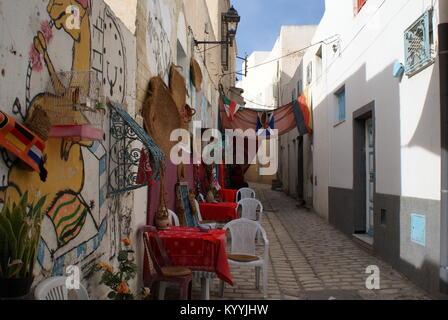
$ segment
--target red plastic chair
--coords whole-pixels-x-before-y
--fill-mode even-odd
[[[168,256],[159,236],[156,228],[151,226],[145,226],[140,229],[143,234],[143,240],[145,248],[146,259],[148,266],[147,273],[145,273],[143,279],[145,287],[152,288],[155,283],[163,281],[164,282],[169,282],[178,283],[180,287],[180,300],[187,300],[191,299],[192,271],[188,268],[177,266],[173,266]],[[150,242],[150,238],[148,233],[153,233],[158,252],[162,258],[163,265],[160,265],[155,252],[154,252]],[[150,273],[149,258],[151,260],[156,273]]]

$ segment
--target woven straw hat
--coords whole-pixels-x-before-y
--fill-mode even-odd
[[[195,87],[197,92],[201,91],[202,81],[203,77],[201,69],[198,62],[193,58],[192,57],[190,66],[191,70],[191,78]]]
[[[170,89],[172,96],[179,111],[183,109],[186,103],[187,91],[184,77],[182,75],[177,69],[176,65],[171,65],[170,74]]]
[[[178,109],[168,88],[165,84],[160,76],[158,76],[151,79],[150,82],[149,96],[144,103],[142,113],[146,129],[156,143],[164,152],[166,157],[169,157],[172,147],[178,143],[170,141],[170,136],[173,130],[178,129],[182,127],[182,121]]]

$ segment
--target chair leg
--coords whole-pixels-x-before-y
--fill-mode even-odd
[[[264,298],[267,298],[268,296],[268,277],[269,279],[268,270],[268,266],[266,263],[263,268],[263,290]]]
[[[256,288],[257,290],[260,289],[260,274],[261,268],[259,267],[255,267],[255,272]]]
[[[225,283],[222,279],[220,282],[220,296],[221,298],[224,297]]]
[[[188,291],[189,289],[188,294],[188,299],[191,300],[192,300],[192,281],[189,282]]]
[[[191,299],[191,281],[188,282],[180,284],[180,300],[186,300]]]
[[[203,300],[210,300],[210,279],[208,278],[203,277],[204,278],[201,278],[202,297]]]
[[[159,284],[158,296],[158,300],[164,300],[165,296],[166,289],[168,285],[169,284],[163,281],[160,281]]]

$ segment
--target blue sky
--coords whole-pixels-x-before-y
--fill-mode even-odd
[[[275,43],[275,41],[279,34],[281,25],[303,25],[318,24],[323,14],[325,6],[325,0],[230,0],[241,17],[241,21],[239,25],[237,35],[238,55],[243,58],[247,52],[248,56],[254,51],[270,51]],[[237,71],[241,70],[241,61],[239,61]]]

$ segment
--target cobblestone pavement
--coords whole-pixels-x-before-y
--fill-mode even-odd
[[[269,300],[326,300],[330,299],[371,300],[385,299],[389,300],[430,299],[430,297],[386,263],[364,251],[348,238],[314,213],[296,207],[297,202],[281,192],[271,191],[269,186],[261,185],[252,185],[257,193],[257,198],[264,204],[264,212],[262,224],[267,233],[270,243]],[[251,268],[243,268],[231,267],[235,287],[226,286],[225,293],[223,298],[218,297],[219,280],[214,280],[211,287],[211,300],[223,299],[228,300],[254,300],[263,299],[262,293],[255,288],[255,271]],[[367,290],[365,284],[368,276],[365,272],[367,267],[373,265],[380,267],[381,285],[381,290]],[[193,299],[200,299],[200,284],[194,284]]]

